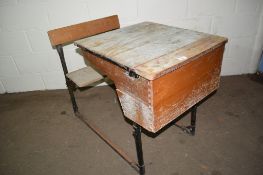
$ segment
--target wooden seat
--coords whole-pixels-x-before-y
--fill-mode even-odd
[[[85,87],[91,84],[103,79],[103,76],[96,71],[92,68],[89,66],[88,66],[81,69],[74,71],[65,75],[79,87]]]
[[[67,86],[70,96],[74,112],[76,113],[78,112],[78,108],[75,97],[73,91],[78,87],[83,87],[88,86],[98,81],[103,79],[103,76],[94,70],[92,67],[88,66],[78,70],[69,73],[67,67],[65,60],[63,49],[64,45],[70,44],[77,40],[113,30],[120,28],[118,17],[119,16],[115,15],[90,21],[77,24],[56,29],[48,31],[48,35],[52,46],[57,49],[61,62]]]

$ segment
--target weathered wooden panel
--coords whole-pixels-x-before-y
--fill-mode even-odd
[[[91,51],[101,55],[110,59],[118,64],[128,67],[133,68],[145,62],[163,55],[175,50],[207,35],[204,34],[187,30],[154,23],[146,22],[142,23],[123,28],[110,32],[95,36],[83,39],[76,42],[78,46],[79,45],[86,48]]]
[[[154,121],[154,131],[157,131],[164,126],[187,110],[212,92],[218,88],[219,84],[221,67],[222,57],[223,57],[224,45],[223,45],[218,48],[204,55],[197,59],[192,61],[185,65],[172,72],[161,77],[153,81],[153,99]]]
[[[148,131],[155,132],[154,119],[155,119],[154,116],[153,112],[152,105],[147,104],[145,103],[137,97],[127,93],[120,91],[122,90],[117,89],[116,92],[117,90],[118,97],[120,101],[124,115],[131,120],[142,126],[144,128],[148,130]]]
[[[97,72],[92,68],[89,66],[82,68],[78,70],[68,73],[66,76],[71,80],[79,87],[85,87],[91,84],[103,79],[103,76]]]
[[[201,56],[214,49],[218,47],[223,43],[226,42],[225,38],[221,37],[209,36],[210,37],[203,38],[184,47],[178,49],[173,52],[170,53],[162,56],[140,65],[135,68],[136,73],[138,73],[142,76],[150,80],[151,80],[155,79],[172,71],[186,64],[192,60]],[[175,65],[173,66],[171,68],[171,65]]]
[[[79,46],[104,57],[119,65],[129,68],[141,76],[147,79],[152,80],[161,76],[177,68],[181,65],[188,62],[194,57],[204,54],[206,50],[212,49],[222,43],[227,41],[227,39],[222,37],[207,34],[189,30],[154,23],[148,22],[145,22],[108,32],[80,40],[74,43]]]
[[[48,31],[48,35],[52,46],[57,46],[55,45],[70,43],[79,39],[80,39],[98,34],[108,31],[112,30],[117,29],[120,27],[118,17],[117,15],[113,15],[115,16],[111,16],[95,20],[82,23],[69,26],[56,29]]]

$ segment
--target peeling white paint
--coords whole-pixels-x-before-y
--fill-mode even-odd
[[[175,58],[179,60],[182,61],[187,59],[187,57],[185,56],[182,56]]]
[[[123,92],[118,89],[117,90],[118,96],[121,104],[124,115],[133,121],[142,125],[142,127],[146,128],[148,130],[153,131],[153,125],[154,119],[153,112],[150,107],[145,104],[140,100],[127,93]]]

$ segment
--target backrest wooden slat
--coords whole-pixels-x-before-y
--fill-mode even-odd
[[[69,26],[56,29],[48,31],[48,35],[52,46],[56,46],[60,44],[65,44],[70,43],[79,39],[80,39],[98,34],[112,30],[120,28],[119,20],[117,15],[113,15],[115,16],[111,16],[94,20]]]

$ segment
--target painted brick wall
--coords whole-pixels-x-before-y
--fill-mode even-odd
[[[154,0],[52,0],[0,0],[0,93],[65,88],[64,78],[57,53],[51,46],[46,32],[51,29],[106,16],[114,14],[118,14],[120,19],[121,27],[148,20],[189,29],[225,36],[229,38],[224,57],[222,75],[228,75],[250,73],[255,72],[263,46],[263,0]],[[86,66],[82,57],[76,53],[74,46],[70,45],[65,48],[66,61],[70,65],[69,70],[73,70]]]

